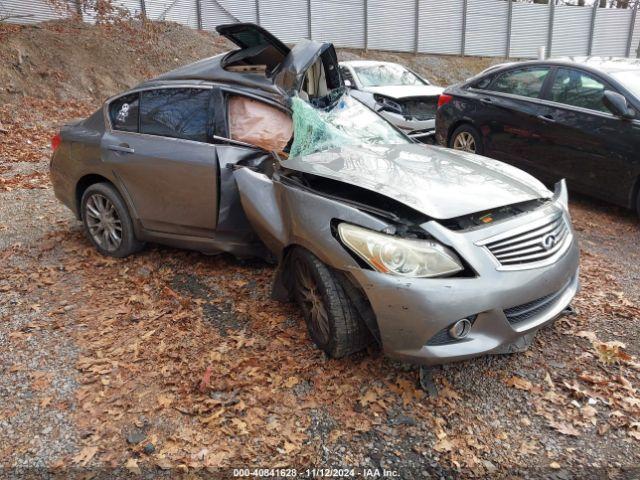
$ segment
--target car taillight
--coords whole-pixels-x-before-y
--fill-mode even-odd
[[[54,152],[59,146],[61,142],[61,138],[60,134],[57,134],[53,136],[51,140],[51,147]]]
[[[438,102],[437,107],[439,108],[444,105],[448,103],[453,100],[453,96],[446,94],[441,94],[438,99]]]

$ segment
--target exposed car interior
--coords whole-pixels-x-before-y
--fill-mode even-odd
[[[301,98],[313,104],[316,104],[333,90],[341,86],[340,77],[340,73],[336,67],[337,63],[333,57],[334,51],[327,49],[320,56],[306,71],[299,93]]]

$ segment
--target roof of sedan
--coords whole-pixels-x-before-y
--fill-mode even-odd
[[[223,68],[222,63],[224,57],[229,53],[224,53],[219,55],[203,59],[187,65],[180,67],[139,84],[136,88],[141,88],[179,82],[192,83],[208,82],[227,85],[237,87],[248,90],[258,90],[270,97],[277,99],[282,99],[282,93],[276,85],[270,79],[263,75],[251,73],[231,71]]]
[[[499,64],[491,66],[481,73],[487,73],[494,70],[520,65],[566,65],[578,65],[601,71],[608,73],[619,71],[640,70],[640,59],[636,59],[620,57],[595,57],[560,57],[543,60],[531,60],[519,62],[511,62]]]

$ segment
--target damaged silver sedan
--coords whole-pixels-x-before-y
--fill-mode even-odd
[[[578,249],[571,225],[563,181],[553,193],[532,177],[514,167],[468,153],[417,144],[346,93],[332,44],[305,41],[291,49],[253,23],[219,26],[218,30],[238,45],[239,49],[174,70],[111,99],[89,118],[63,128],[53,141],[51,176],[57,197],[81,219],[89,239],[102,254],[123,258],[150,241],[211,253],[228,252],[239,257],[258,256],[278,263],[273,288],[274,297],[300,303],[312,341],[330,356],[342,357],[376,342],[391,356],[429,366],[489,353],[507,353],[527,348],[537,330],[564,313],[578,288]]]

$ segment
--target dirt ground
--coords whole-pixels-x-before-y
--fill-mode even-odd
[[[389,360],[373,349],[344,360],[329,360],[310,343],[297,308],[269,299],[272,266],[150,245],[140,254],[119,261],[98,256],[84,236],[77,221],[54,198],[47,176],[50,137],[64,120],[88,114],[100,104],[82,84],[60,87],[53,81],[44,82],[41,89],[28,73],[5,72],[0,74],[13,79],[13,92],[5,91],[0,110],[0,472],[9,474],[107,476],[119,469],[119,475],[191,473],[195,475],[220,474],[227,467],[337,467],[382,468],[398,472],[400,478],[518,477],[531,478],[637,478],[640,473],[640,335],[639,331],[640,223],[631,213],[605,203],[574,196],[570,208],[581,247],[581,290],[574,303],[577,313],[539,332],[531,349],[523,354],[487,357],[437,368],[433,374],[440,395],[430,398],[418,387],[416,368]],[[0,33],[0,58],[13,48],[39,29],[19,29]],[[133,73],[125,82],[104,79],[99,89],[118,89],[143,77]],[[458,80],[483,66],[475,64],[458,71]],[[414,59],[425,65],[434,60]]]

